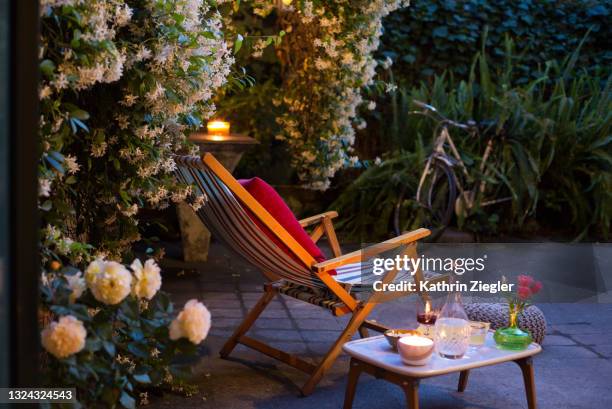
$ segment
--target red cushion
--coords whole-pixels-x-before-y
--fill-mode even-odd
[[[326,261],[326,258],[304,229],[281,197],[273,188],[260,178],[256,177],[249,179],[237,180],[276,220],[304,248],[318,262]],[[250,211],[248,211],[249,216],[268,237],[284,251],[295,259],[300,261],[282,241]],[[335,274],[335,270],[329,274]]]

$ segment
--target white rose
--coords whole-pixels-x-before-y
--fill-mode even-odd
[[[57,358],[62,359],[79,352],[84,348],[87,333],[82,322],[72,316],[63,316],[58,321],[54,321],[41,332],[41,339],[43,347],[50,353]]]
[[[82,272],[79,272],[73,275],[64,275],[68,283],[68,287],[71,289],[70,302],[73,303],[81,296],[87,287],[85,280],[82,276]]]
[[[150,259],[145,262],[144,267],[139,259],[135,259],[130,266],[134,274],[135,279],[132,288],[132,294],[138,298],[144,298],[151,300],[160,288],[162,280],[161,278],[160,269],[153,259]]]
[[[211,315],[207,308],[201,303],[194,299],[187,301],[182,311],[179,314],[172,322],[169,328],[170,339],[175,340],[184,337],[193,343],[198,344],[205,339],[209,331],[211,324]]]
[[[85,278],[88,286],[96,300],[106,304],[113,305],[120,303],[123,299],[129,295],[131,288],[132,276],[127,268],[118,262],[97,260],[89,265],[86,271]]]

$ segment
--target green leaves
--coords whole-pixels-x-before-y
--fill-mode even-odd
[[[520,2],[484,2],[480,0],[465,0],[459,1],[433,0],[413,3],[408,7],[391,14],[385,20],[383,37],[378,56],[395,55],[395,72],[401,81],[414,85],[420,80],[429,81],[432,74],[442,74],[446,69],[461,79],[466,79],[473,55],[481,49],[480,38],[488,25],[487,54],[494,64],[501,64],[508,55],[503,47],[505,35],[510,35],[519,42],[527,52],[520,56],[522,64],[516,67],[515,77],[526,82],[533,78],[532,73],[548,60],[564,58],[567,50],[577,48],[585,33],[590,32],[586,38],[581,55],[581,65],[593,72],[599,67],[605,67],[606,72],[610,71],[612,56],[607,45],[610,34],[608,22],[612,8],[589,0],[579,0],[568,2],[540,1]]]
[[[236,54],[241,49],[243,42],[244,39],[242,35],[238,33],[235,41],[234,44],[234,53]]]
[[[145,374],[136,374],[132,376],[133,379],[138,382],[142,384],[149,384],[151,383],[151,379],[148,374],[144,373]]]
[[[127,409],[135,409],[136,405],[136,403],[133,397],[126,392],[123,392],[121,395],[120,400],[119,400],[122,406]]]
[[[52,77],[52,74],[53,76],[55,70],[55,66],[54,62],[48,59],[42,60],[39,66],[40,69],[42,74],[47,77]]]

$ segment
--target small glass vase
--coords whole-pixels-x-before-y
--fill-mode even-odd
[[[461,359],[469,348],[470,324],[467,315],[462,305],[460,292],[449,293],[447,300],[442,309],[435,323],[434,332],[434,341],[436,350],[441,357],[449,359]]]
[[[518,326],[518,315],[523,311],[515,305],[509,305],[509,326],[495,330],[494,339],[498,348],[506,350],[525,350],[532,342],[532,338],[529,332],[521,330]]]

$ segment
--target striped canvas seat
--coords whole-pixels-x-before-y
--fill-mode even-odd
[[[344,303],[332,292],[327,289],[307,287],[281,280],[272,284],[278,292],[285,295],[329,310],[335,315],[336,311],[345,309]]]

